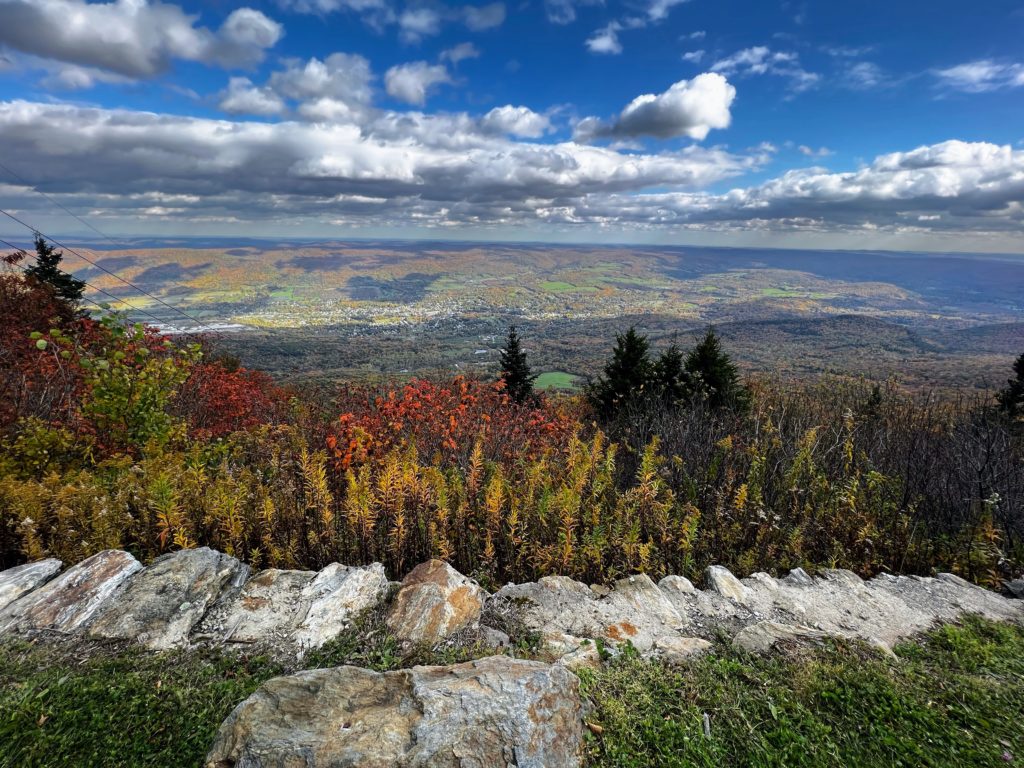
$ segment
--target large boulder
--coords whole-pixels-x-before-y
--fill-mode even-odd
[[[600,638],[612,644],[630,643],[642,652],[650,650],[656,638],[682,632],[688,628],[688,621],[675,607],[667,594],[646,575],[642,574],[619,579],[611,588],[590,587],[567,577],[557,576],[541,578],[538,582],[507,585],[497,592],[494,598],[519,606],[525,625],[547,637],[557,637],[563,634],[578,638]]]
[[[268,569],[249,579],[239,591],[213,606],[194,631],[192,639],[235,644],[257,644],[289,653],[317,648],[337,636],[359,614],[381,602],[389,585],[382,565],[377,563],[364,567],[350,567],[334,563],[317,572],[311,571]]]
[[[432,560],[418,566],[405,577],[386,618],[388,626],[400,640],[414,644],[433,645],[460,630],[478,624],[486,594],[480,586],[440,560]]]
[[[89,636],[98,639],[117,639],[135,641],[152,650],[166,650],[187,645],[190,633],[196,624],[229,586],[240,587],[248,573],[248,568],[232,557],[205,547],[176,552],[159,558],[133,577],[118,599],[103,609],[88,630]]]
[[[304,615],[309,602],[303,600],[303,591],[317,574],[313,571],[267,569],[249,579],[235,596],[214,605],[193,632],[193,640],[208,640],[225,643],[252,644],[256,643],[271,645],[289,642],[291,633]]]
[[[707,567],[705,571],[705,579],[709,588],[722,597],[728,598],[742,604],[746,602],[748,591],[742,582],[738,579],[726,568],[722,566],[713,565]]]
[[[47,582],[60,572],[62,565],[62,561],[51,558],[14,567],[0,572],[0,612],[25,594]]]
[[[142,565],[129,553],[118,550],[106,550],[90,557],[69,569],[60,576],[22,598],[0,614],[0,632],[12,631],[53,630],[64,633],[71,633],[85,626],[97,613],[114,600],[131,576],[142,569]]]
[[[423,667],[384,673],[353,667],[307,671],[269,681],[233,711],[221,727],[207,759],[206,768],[320,768],[350,766],[364,768],[473,768],[575,768],[581,764],[583,706],[575,675],[561,667],[497,656],[447,667]]]
[[[386,595],[389,585],[383,566],[378,562],[365,567],[353,567],[343,566],[335,563],[324,568],[302,591],[301,599],[306,607],[304,617],[294,633],[293,640],[301,649],[317,648],[334,638],[350,624],[358,615],[380,603]]]

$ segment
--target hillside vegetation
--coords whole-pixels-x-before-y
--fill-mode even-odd
[[[3,336],[0,346],[0,566],[51,555],[72,563],[105,548],[125,548],[146,561],[174,548],[210,545],[258,566],[318,568],[332,561],[354,564],[382,561],[393,575],[431,557],[442,558],[489,585],[557,573],[600,582],[633,573],[698,575],[706,564],[722,563],[739,572],[822,566],[845,567],[862,574],[948,570],[990,586],[1019,570],[1022,559],[1024,469],[1019,423],[992,399],[936,396],[834,377],[799,386],[754,379],[741,386],[727,355],[701,362],[700,350],[644,350],[650,379],[614,381],[623,341],[588,397],[546,396],[512,397],[503,383],[463,377],[308,391],[280,388],[266,375],[240,368],[196,338],[182,344],[113,314],[88,318],[48,280],[11,273],[0,277]],[[725,398],[702,378],[721,362],[743,396]]]

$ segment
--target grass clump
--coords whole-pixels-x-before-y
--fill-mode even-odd
[[[71,766],[78,768],[117,766],[158,767],[201,765],[218,727],[235,705],[252,693],[264,681],[282,672],[281,667],[266,657],[199,653],[149,654],[135,650],[102,651],[87,659],[73,658],[60,650],[19,643],[0,645],[0,768]]]
[[[709,766],[847,767],[852,766],[993,766],[1024,760],[1024,628],[971,619],[958,626],[946,626],[919,642],[897,647],[898,663],[884,659],[865,647],[833,642],[818,650],[801,650],[755,658],[723,648],[680,671],[627,653],[600,672],[583,672],[584,689],[596,706],[590,721],[600,733],[588,743],[592,766]],[[704,733],[704,713],[710,717],[710,737]]]

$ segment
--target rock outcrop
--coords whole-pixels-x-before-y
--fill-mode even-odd
[[[270,569],[261,572],[246,582],[238,592],[214,606],[199,625],[192,638],[232,644],[258,644],[273,648],[286,648],[302,651],[318,648],[346,629],[363,611],[378,604],[386,594],[388,583],[382,565],[378,563],[363,568],[344,566],[334,563],[317,572]]]
[[[561,667],[497,656],[447,667],[418,667],[384,674],[353,667],[309,671],[269,681],[235,709],[221,727],[207,759],[207,768],[326,768],[330,766],[464,768],[468,767],[573,768],[580,765],[583,709],[576,676]]]
[[[478,625],[486,594],[481,587],[442,561],[432,560],[418,566],[405,577],[387,616],[387,625],[398,638],[406,643],[431,646],[460,630]]]
[[[44,584],[61,571],[62,561],[55,559],[47,559],[14,567],[0,572],[0,612],[20,597]]]
[[[698,590],[685,578],[670,575],[655,586],[645,575],[620,580],[610,589],[594,588],[564,577],[545,577],[536,582],[504,586],[493,598],[520,603],[526,628],[540,633],[553,653],[575,653],[584,638],[601,639],[612,647],[628,641],[644,654],[669,656],[676,641],[694,637],[710,640],[723,633],[736,637],[747,630],[738,644],[765,650],[781,639],[817,639],[824,636],[862,639],[885,650],[904,638],[931,628],[936,622],[954,620],[966,614],[978,614],[994,620],[1024,620],[1022,604],[945,573],[934,578],[881,575],[867,582],[847,570],[826,570],[814,578],[798,568],[781,580],[761,573],[739,580],[723,567],[712,567],[704,574],[710,589]],[[779,638],[769,641],[773,631]]]
[[[667,576],[657,584],[644,574],[620,579],[608,588],[553,575],[532,583],[506,585],[493,596],[443,562],[433,560],[418,566],[403,579],[384,619],[388,627],[405,645],[436,645],[467,629],[469,637],[508,647],[509,635],[479,623],[483,614],[499,626],[538,634],[552,664],[495,656],[446,667],[421,667],[385,673],[350,667],[309,671],[271,680],[235,709],[221,728],[208,758],[207,768],[316,768],[323,766],[454,768],[478,767],[575,768],[581,761],[583,705],[574,671],[598,667],[628,644],[647,656],[680,666],[713,649],[713,639],[731,636],[733,648],[760,654],[791,643],[819,642],[828,637],[862,639],[889,653],[898,640],[970,613],[1005,621],[1024,621],[1024,603],[984,589],[947,573],[933,578],[881,575],[867,581],[846,570],[824,570],[814,577],[797,568],[779,580],[761,572],[739,580],[722,566],[707,569],[703,591],[681,576]],[[48,633],[63,640],[87,638],[128,640],[158,651],[195,645],[261,646],[296,657],[338,636],[365,610],[382,607],[390,586],[380,563],[358,568],[333,563],[319,572],[269,569],[250,577],[248,568],[227,555],[204,548],[167,554],[144,569],[128,552],[104,551],[60,573],[60,561],[46,560],[0,572],[0,636]]]
[[[89,636],[96,639],[114,639],[135,641],[152,650],[167,650],[187,645],[191,631],[230,583],[241,586],[249,570],[234,558],[207,548],[180,551],[161,557],[131,580],[121,597],[104,608],[88,630]]]
[[[71,633],[88,624],[92,617],[113,601],[130,577],[143,567],[131,554],[117,550],[106,550],[88,558],[14,603],[0,614],[0,633],[16,628],[20,632],[36,630],[51,630],[63,633]]]

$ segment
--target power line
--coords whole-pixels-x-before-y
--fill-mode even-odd
[[[25,178],[0,161],[0,169],[2,169],[26,186],[44,197],[47,201],[67,214],[83,225],[110,241],[117,244],[115,240],[99,230],[93,225],[76,214],[44,192]]]
[[[179,333],[186,335],[194,335],[189,333],[183,329],[177,327],[142,309],[132,307],[131,311],[144,315],[152,319],[161,325],[167,326]],[[104,295],[121,304],[128,304],[125,300],[91,284],[83,280],[81,282],[96,292]],[[10,248],[23,253],[28,253],[25,249],[15,245],[1,238],[0,242]],[[102,304],[90,299],[82,299],[91,303],[101,311],[106,311],[106,309]],[[16,264],[11,264],[16,268],[20,269],[23,273],[27,273],[27,269]]]
[[[48,240],[58,247],[70,252],[92,266],[107,274],[163,306],[183,316],[191,322],[201,326],[202,322],[180,309],[171,305],[92,260],[70,247],[58,241],[54,238],[46,235],[36,228],[0,207],[0,214],[4,215],[29,230]],[[91,285],[94,290],[100,290]],[[109,296],[107,292],[101,291]],[[166,321],[157,321],[163,323]]]

